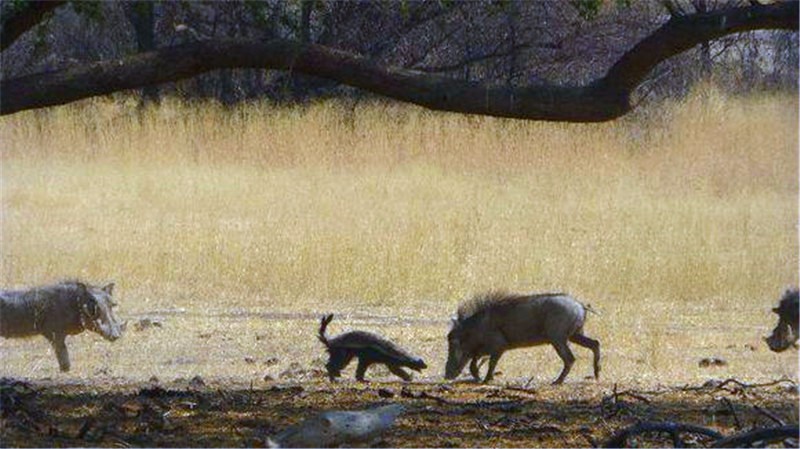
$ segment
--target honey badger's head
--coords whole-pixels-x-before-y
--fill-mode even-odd
[[[408,367],[416,371],[421,372],[421,370],[427,368],[427,366],[423,359],[419,358],[414,358],[408,365]]]
[[[352,355],[344,351],[338,350],[334,348],[328,347],[329,359],[325,366],[328,373],[328,378],[332,381],[341,375],[341,371],[345,368],[352,358]]]

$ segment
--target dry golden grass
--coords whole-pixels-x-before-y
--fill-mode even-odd
[[[705,84],[684,100],[657,105],[614,123],[583,125],[514,121],[436,113],[405,105],[324,103],[304,108],[277,108],[261,103],[228,109],[212,104],[189,105],[171,102],[138,115],[132,106],[105,99],[0,119],[2,154],[2,286],[28,286],[75,276],[97,282],[116,279],[123,317],[162,316],[166,327],[135,333],[112,345],[86,335],[72,339],[73,367],[79,377],[102,372],[129,377],[206,375],[260,378],[266,370],[281,370],[293,360],[305,365],[322,356],[314,319],[264,320],[263,312],[341,313],[332,328],[363,327],[390,335],[432,361],[429,376],[439,376],[445,356],[446,319],[463,296],[488,288],[571,291],[602,313],[591,317],[586,331],[603,342],[605,380],[671,383],[731,375],[755,379],[797,374],[797,354],[770,354],[759,339],[775,324],[769,308],[786,286],[798,282],[798,106],[796,98],[764,94],[734,99]],[[4,375],[54,376],[56,363],[43,339],[0,342]],[[555,376],[561,366],[551,348],[508,353],[499,367],[509,376],[535,374],[541,382]],[[731,365],[713,370],[697,368],[699,357],[724,356]],[[277,354],[282,363],[269,369],[242,361],[247,354],[260,359]],[[588,355],[576,348],[579,359],[571,379],[588,374]],[[439,320],[384,324],[370,316]]]

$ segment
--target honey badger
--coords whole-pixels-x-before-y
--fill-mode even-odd
[[[406,381],[411,381],[411,375],[401,368],[406,367],[419,371],[428,367],[423,360],[410,354],[391,342],[375,334],[362,331],[354,331],[345,333],[329,339],[326,336],[326,328],[333,318],[333,313],[322,317],[318,335],[318,339],[326,346],[329,357],[326,367],[331,381],[340,376],[341,372],[355,356],[359,359],[355,377],[359,381],[364,381],[364,375],[368,367],[375,363],[383,364],[394,374]]]

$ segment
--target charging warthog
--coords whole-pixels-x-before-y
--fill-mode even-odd
[[[111,298],[114,284],[109,284],[101,288],[76,281],[66,281],[57,284],[25,290],[0,292],[0,336],[7,338],[26,337],[42,335],[51,343],[55,351],[61,371],[70,371],[70,362],[65,340],[65,336],[78,334],[86,330],[96,332],[111,342],[119,338],[124,330],[126,323],[119,325],[111,309],[116,305]]]
[[[476,296],[460,305],[448,336],[449,350],[446,366],[445,379],[453,379],[458,376],[466,364],[470,361],[470,372],[475,379],[479,380],[479,360],[486,355],[490,357],[488,369],[484,382],[492,380],[495,368],[501,356],[506,350],[551,343],[565,365],[555,384],[562,383],[573,365],[575,358],[567,344],[568,340],[594,351],[594,378],[599,377],[600,367],[599,342],[582,334],[588,308],[567,294],[551,293],[526,295],[492,292]]]
[[[771,335],[765,339],[770,349],[776,352],[782,352],[797,342],[798,337],[800,299],[800,291],[796,288],[786,290],[777,307],[771,310],[778,315],[779,320]]]

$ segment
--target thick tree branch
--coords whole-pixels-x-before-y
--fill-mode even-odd
[[[730,34],[765,29],[775,29],[798,30],[798,1],[790,1],[768,5],[759,5],[726,9],[710,12],[678,16],[673,16],[668,22],[635,46],[616,62],[600,82],[604,85],[618,89],[630,91],[643,81],[653,67],[672,56],[690,49],[703,42],[717,39]]]
[[[719,448],[754,447],[753,444],[757,442],[770,443],[780,442],[781,440],[792,438],[797,439],[800,435],[800,430],[797,425],[785,425],[778,427],[757,429],[747,432],[734,435],[720,439],[714,443],[713,447]]]
[[[229,68],[261,68],[292,71],[325,78],[399,100],[438,110],[524,119],[587,122],[611,120],[631,111],[630,94],[657,64],[700,43],[734,33],[759,29],[798,30],[798,0],[783,3],[735,8],[673,18],[630,50],[601,78],[585,86],[565,86],[543,85],[512,88],[457,80],[409,70],[380,67],[360,56],[322,46],[286,40],[256,41],[229,40],[199,42],[164,48],[113,61],[104,61],[69,69],[0,81],[0,114],[8,114],[24,110],[69,103],[83,98],[184,79],[213,70]]]
[[[4,6],[2,13],[2,29],[0,32],[0,51],[3,51],[16,41],[20,36],[43,20],[47,14],[56,8],[67,2],[65,1],[54,1],[30,1],[20,4],[13,4],[10,2]]]
[[[504,41],[489,52],[484,53],[467,58],[450,64],[446,64],[438,66],[427,66],[416,69],[426,73],[440,73],[449,72],[462,69],[466,66],[493,59],[497,59],[507,57],[527,49],[535,48],[551,50],[559,49],[558,45],[549,43],[537,45],[526,43],[517,44],[510,48],[506,49],[500,49],[505,43]]]

